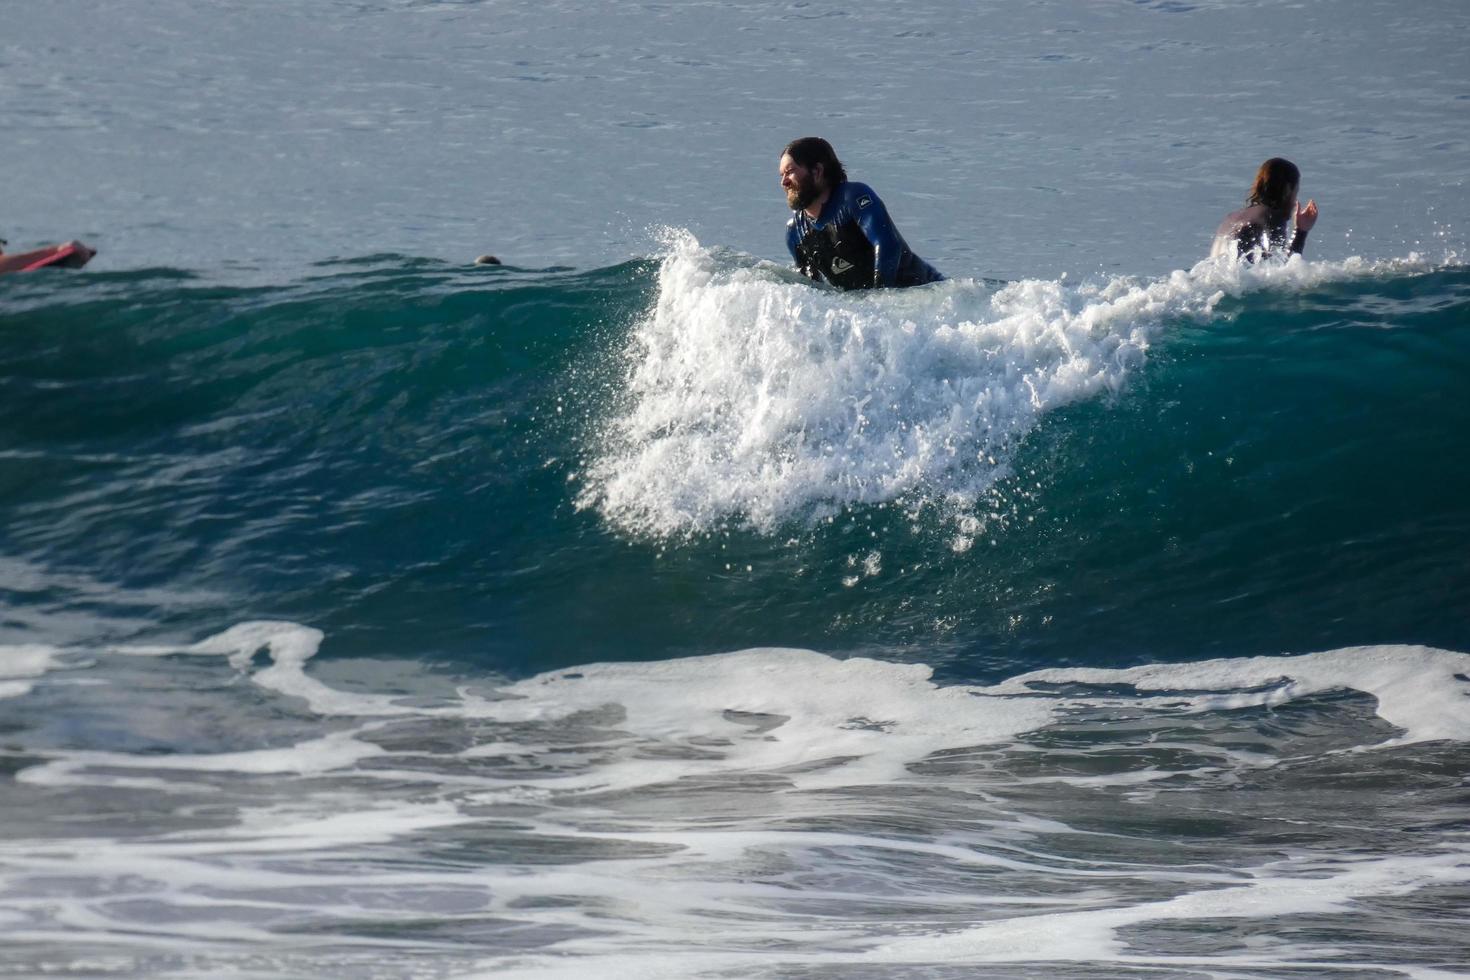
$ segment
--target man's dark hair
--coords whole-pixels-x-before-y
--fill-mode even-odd
[[[1300,172],[1297,166],[1284,158],[1270,158],[1261,165],[1254,180],[1247,202],[1251,205],[1263,205],[1274,211],[1280,211],[1287,208],[1300,183]]]
[[[784,148],[782,155],[789,155],[796,164],[808,169],[818,164],[822,164],[824,177],[828,187],[835,187],[848,179],[844,168],[832,147],[825,139],[818,137],[803,137],[793,141]]]

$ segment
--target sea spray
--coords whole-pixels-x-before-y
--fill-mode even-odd
[[[738,262],[700,245],[688,232],[671,233],[652,305],[632,330],[625,352],[625,389],[593,437],[577,505],[599,510],[613,526],[636,536],[679,537],[735,525],[767,534],[790,522],[810,524],[854,506],[895,502],[908,507],[938,507],[954,519],[956,551],[966,549],[984,524],[983,495],[1009,473],[1016,448],[1047,414],[1074,402],[1124,390],[1170,322],[1207,319],[1223,297],[1286,284],[1297,287],[1372,274],[1377,266],[1359,260],[1312,266],[1298,259],[1251,268],[1211,261],[1148,282],[1119,277],[1096,282],[1029,280],[998,284],[961,279],[910,290],[848,293],[813,286],[784,269]],[[1390,272],[1422,263],[1413,255]]]

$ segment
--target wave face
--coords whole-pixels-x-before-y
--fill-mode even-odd
[[[811,288],[786,271],[673,234],[664,258],[593,271],[462,269],[389,255],[327,265],[284,287],[229,288],[162,270],[4,284],[0,352],[7,627],[20,643],[44,619],[50,640],[198,636],[236,619],[284,617],[326,630],[330,655],[395,653],[411,646],[515,676],[596,660],[637,660],[771,644],[919,659],[967,681],[1064,663],[1126,663],[1408,641],[1467,648],[1463,542],[1470,527],[1470,466],[1454,450],[1466,432],[1470,274],[1452,260],[1194,267],[1156,280],[958,282],[863,297]]]

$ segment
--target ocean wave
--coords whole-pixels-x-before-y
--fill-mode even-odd
[[[1205,263],[1155,279],[965,281],[853,296],[811,286],[786,268],[677,237],[663,259],[582,272],[447,269],[383,256],[316,269],[309,280],[266,289],[227,288],[158,277],[67,280],[46,300],[41,285],[0,286],[0,304],[25,300],[0,328],[0,499],[8,518],[3,640],[123,638],[208,626],[223,616],[292,616],[336,633],[335,650],[369,654],[411,635],[431,649],[523,674],[583,659],[641,659],[771,643],[927,660],[968,679],[1065,661],[1081,648],[1119,660],[1323,648],[1405,639],[1456,647],[1464,636],[1460,558],[1470,467],[1450,451],[1470,421],[1461,397],[1470,280],[1462,265],[1435,258],[1244,266]]]
[[[986,492],[1011,472],[1016,449],[1045,417],[1070,404],[1121,391],[1146,363],[1149,350],[1181,322],[1209,323],[1222,299],[1273,289],[1309,290],[1336,281],[1414,274],[1443,266],[1414,254],[1402,260],[1241,264],[1210,260],[1152,281],[1121,277],[1095,282],[1024,280],[1005,284],[955,280],[911,290],[856,294],[813,288],[798,276],[769,265],[734,262],[682,232],[673,234],[659,272],[656,296],[625,349],[624,387],[593,439],[577,500],[626,533],[657,538],[689,536],[732,526],[770,533],[789,523],[812,524],[854,506],[894,503],[909,509],[938,506],[956,520],[955,547],[964,549],[978,528],[977,510]]]

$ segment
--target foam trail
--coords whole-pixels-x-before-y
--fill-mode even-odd
[[[1421,647],[1381,646],[1353,648],[1291,657],[1264,657],[1179,664],[1162,664],[1115,670],[1094,668],[1050,669],[1030,672],[988,689],[992,694],[1021,693],[1043,683],[1129,684],[1141,691],[1170,691],[1167,701],[1200,712],[1278,704],[1330,690],[1357,690],[1376,697],[1378,715],[1405,733],[1378,746],[1389,747],[1434,740],[1470,741],[1470,655]],[[1203,696],[1198,691],[1230,692]]]
[[[1189,893],[1167,901],[1103,910],[1016,917],[949,935],[904,939],[876,950],[872,958],[890,962],[975,962],[1128,960],[1127,946],[1116,937],[1120,929],[1145,923],[1267,917],[1277,914],[1304,915],[1337,912],[1349,907],[1353,900],[1368,897],[1409,895],[1427,886],[1470,883],[1470,848],[1456,853],[1429,857],[1362,860],[1342,865],[1296,860],[1256,869],[1247,885]],[[1257,965],[1249,957],[1235,956],[1230,961],[1241,967]],[[1140,963],[1157,958],[1137,957]]]
[[[305,699],[315,712],[324,715],[401,715],[413,713],[413,709],[397,704],[392,697],[346,693],[332,688],[307,675],[304,666],[318,651],[323,638],[321,630],[288,622],[264,620],[241,623],[195,644],[182,646],[156,645],[126,645],[112,648],[113,652],[133,656],[223,656],[238,670],[248,670],[256,654],[263,650],[270,656],[271,666],[252,672],[253,682],[269,690]]]
[[[1058,712],[1100,699],[1046,694],[1038,685],[1131,685],[1141,692],[1164,691],[1156,706],[1171,713],[1227,711],[1262,705],[1276,706],[1326,691],[1357,690],[1375,697],[1378,715],[1404,732],[1379,748],[1436,740],[1470,741],[1470,655],[1409,645],[1351,648],[1290,657],[1263,657],[1117,669],[1059,668],[1028,672],[993,686],[937,685],[928,666],[856,658],[841,660],[811,651],[772,648],[647,663],[594,664],[540,675],[498,688],[493,699],[461,691],[459,702],[440,707],[414,706],[389,696],[340,692],[304,672],[322,639],[321,631],[285,622],[246,622],[188,647],[124,647],[116,651],[136,656],[189,655],[223,657],[266,690],[306,700],[312,711],[325,716],[481,718],[507,724],[557,725],[586,712],[617,710],[619,732],[658,742],[721,745],[720,759],[631,761],[590,774],[545,782],[562,790],[624,788],[717,771],[773,772],[833,759],[843,764],[795,776],[802,786],[876,784],[896,779],[908,765],[942,750],[1001,742],[1048,724]],[[186,756],[148,762],[149,768],[218,769],[245,772],[319,772],[351,766],[379,751],[341,732],[292,749],[207,757]],[[72,755],[66,769],[109,763],[125,767],[125,756]],[[523,751],[525,747],[489,743],[466,750],[467,758]],[[271,653],[271,664],[255,670],[252,655],[262,647]],[[1147,781],[1155,775],[1135,772],[1127,779]],[[27,774],[39,780],[45,768]]]
[[[591,786],[630,786],[721,772],[782,772],[799,787],[846,786],[888,782],[901,776],[906,766],[944,748],[1009,741],[1015,734],[1044,725],[1051,717],[1049,707],[1031,699],[987,698],[966,687],[935,685],[928,666],[895,664],[861,658],[838,660],[810,651],[767,649],[644,664],[603,664],[544,674],[501,690],[510,699],[483,704],[476,711],[501,721],[552,723],[592,710],[614,706],[622,712],[618,730],[661,743],[721,746],[720,759],[638,761],[598,772]]]
[[[509,724],[532,722],[554,726],[580,714],[611,708],[624,714],[618,731],[669,745],[719,744],[722,758],[626,760],[586,774],[543,780],[542,785],[564,791],[620,789],[721,772],[772,772],[811,766],[815,771],[788,774],[801,787],[854,785],[895,779],[907,765],[945,747],[1003,741],[1048,722],[1051,709],[1033,699],[989,698],[963,686],[941,687],[931,680],[931,668],[858,658],[839,660],[807,650],[765,649],[642,664],[597,664],[544,674],[498,689],[493,700],[463,692],[458,703],[443,707],[411,706],[386,696],[339,692],[304,673],[322,638],[320,631],[286,622],[247,622],[188,646],[129,646],[115,650],[131,656],[220,656],[268,691],[305,700],[313,711],[324,716],[481,718]],[[349,768],[382,752],[353,734],[340,732],[281,749],[214,755],[177,755],[145,763],[150,770],[318,773]],[[124,754],[89,752],[28,770],[22,777],[34,783],[66,783],[99,766],[125,770],[137,762]],[[525,752],[527,746],[489,744],[466,749],[466,759]],[[253,656],[261,648],[269,652],[271,664],[255,670]]]

